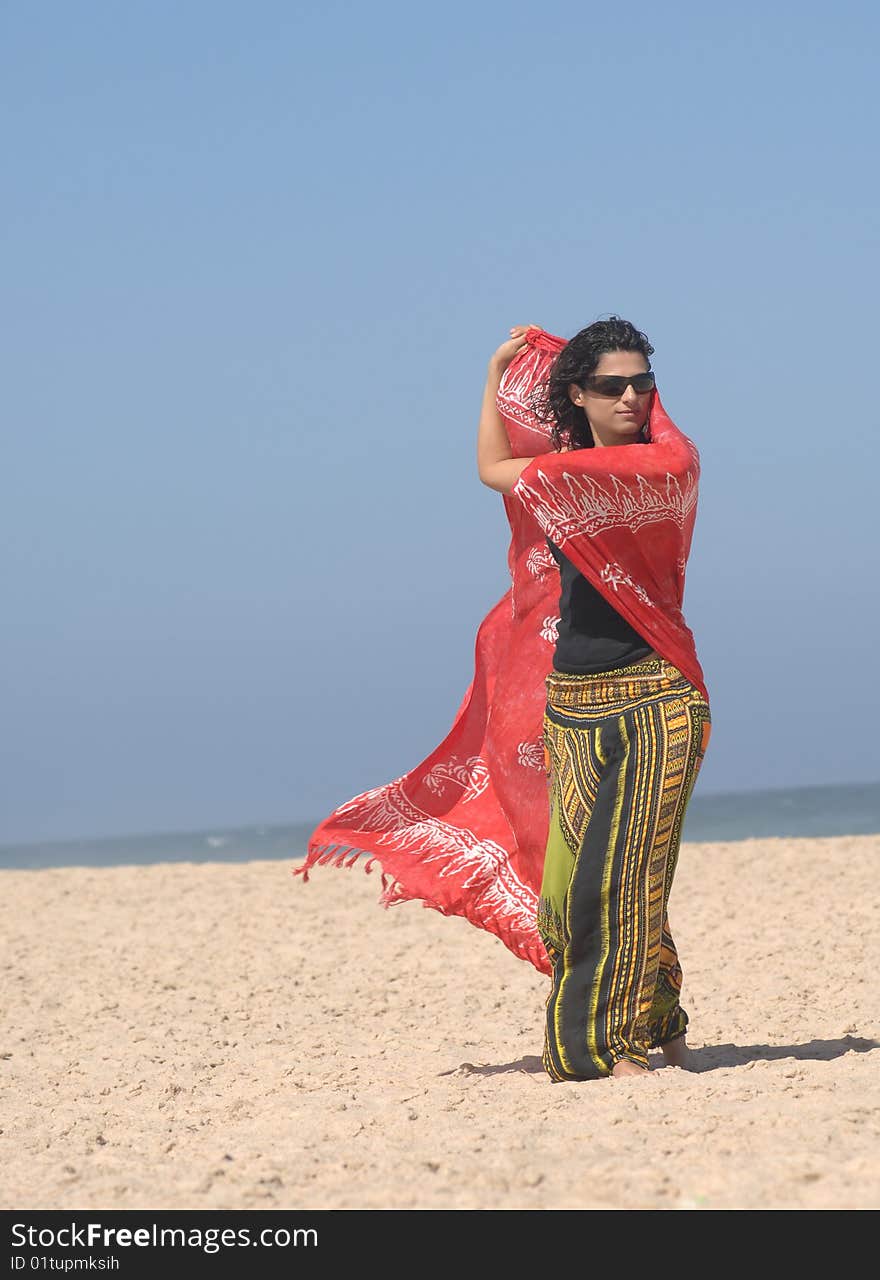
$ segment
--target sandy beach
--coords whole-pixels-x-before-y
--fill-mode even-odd
[[[484,932],[413,903],[379,908],[379,877],[355,869],[317,869],[306,885],[282,862],[2,872],[3,1006],[2,1207],[19,1209],[598,1208],[867,1208],[880,1206],[880,1012],[877,884],[880,836],[683,845],[669,913],[683,965],[697,1072],[664,1067],[658,1054],[648,1077],[553,1085],[539,1064],[547,980]]]

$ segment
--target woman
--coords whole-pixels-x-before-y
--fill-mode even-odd
[[[686,1016],[678,1004],[680,973],[665,914],[684,810],[709,732],[708,699],[690,633],[680,611],[696,502],[697,454],[647,387],[649,344],[633,327],[615,318],[584,330],[569,342],[534,327],[515,329],[490,362],[479,427],[478,464],[483,481],[501,492],[510,528],[510,588],[487,615],[477,632],[474,676],[447,736],[420,765],[343,803],[316,827],[298,877],[319,865],[382,867],[383,906],[414,899],[445,914],[460,914],[551,978],[544,1063],[552,1079],[586,1079],[645,1070],[648,1046],[661,1045],[668,1061],[684,1064]]]
[[[522,500],[545,530],[567,545],[567,555],[549,535],[545,541],[560,571],[560,615],[543,723],[550,796],[549,832],[536,921],[554,971],[546,1009],[543,1066],[554,1081],[645,1074],[649,1048],[661,1047],[666,1064],[688,1067],[687,1016],[680,1005],[681,971],[666,914],[686,806],[709,738],[710,717],[705,685],[679,609],[696,497],[697,451],[667,419],[656,438],[665,453],[652,491],[642,485],[653,438],[648,420],[657,401],[647,338],[627,322],[613,317],[582,330],[560,350],[532,401],[536,416],[550,422],[552,442],[559,453],[592,450],[589,472],[580,472],[574,457],[548,463],[545,457],[514,457],[498,404],[507,367],[528,344],[529,328],[517,326],[490,362],[478,437],[478,473],[487,486]],[[655,553],[663,524],[679,530],[665,541],[666,566],[655,556],[649,570],[630,541],[651,538]],[[682,629],[677,646],[659,653],[650,636],[668,640],[654,618],[665,597],[666,612]],[[641,583],[629,577],[621,549],[642,567]],[[692,681],[668,658],[671,652],[692,672]],[[692,484],[693,502],[681,484]]]

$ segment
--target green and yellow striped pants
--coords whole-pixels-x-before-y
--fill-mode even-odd
[[[549,674],[544,722],[544,743],[550,793],[550,827],[536,922],[554,971],[547,1004],[543,1065],[554,1081],[593,1079],[608,1075],[622,1057],[647,1067],[648,1051],[684,1033],[689,1019],[679,1002],[682,974],[667,918],[667,906],[679,849],[684,815],[711,732],[710,709],[704,697],[671,663],[655,657],[641,663],[594,675]]]

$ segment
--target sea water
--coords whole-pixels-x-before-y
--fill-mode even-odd
[[[315,822],[302,822],[285,825],[259,825],[174,832],[163,832],[0,846],[0,869],[35,869],[48,867],[138,865],[166,862],[239,862],[255,860],[302,860]],[[871,783],[735,793],[695,794],[689,806],[684,825],[685,842],[734,841],[752,837],[809,837],[880,833],[880,782]]]

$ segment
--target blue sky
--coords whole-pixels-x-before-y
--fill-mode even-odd
[[[649,333],[665,409],[702,450],[701,500],[684,604],[712,694],[713,735],[699,784],[704,792],[878,779],[876,656],[878,634],[875,343],[877,272],[876,62],[880,17],[869,3],[742,5],[447,4],[429,13],[404,3],[84,3],[0,8],[0,97],[3,309],[5,680],[0,843],[317,818],[354,793],[407,771],[445,736],[471,675],[476,625],[508,586],[502,498],[479,483],[475,463],[476,426],[487,359],[514,323],[535,323],[564,336],[613,312]]]

